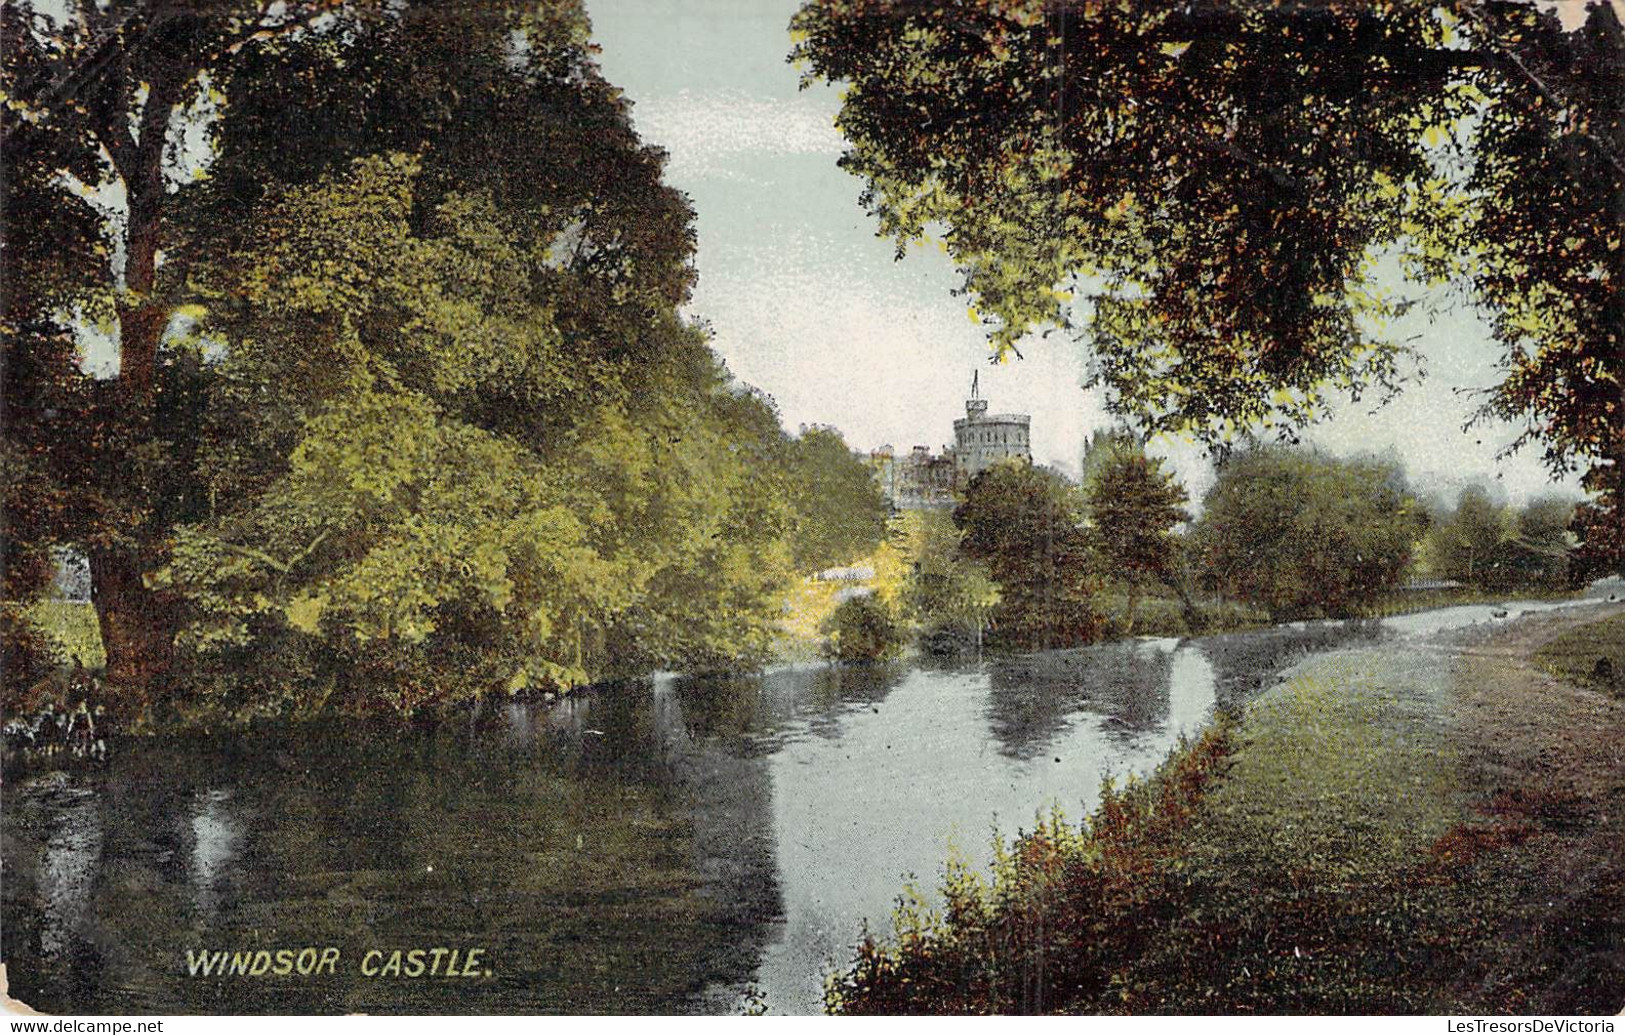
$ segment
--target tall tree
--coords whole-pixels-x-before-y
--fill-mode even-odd
[[[1374,460],[1339,461],[1308,451],[1277,447],[1256,447],[1235,453],[1219,465],[1217,481],[1204,498],[1203,513],[1192,536],[1207,578],[1218,589],[1267,610],[1277,619],[1346,615],[1398,583],[1409,564],[1421,524],[1421,513],[1397,464]]]
[[[804,429],[790,444],[785,464],[794,495],[791,501],[798,517],[793,538],[796,564],[801,571],[812,571],[835,565],[846,564],[871,553],[885,537],[889,507],[866,463],[854,456],[836,429],[817,426]]]
[[[954,510],[954,522],[964,531],[960,547],[967,557],[984,563],[1000,589],[1000,599],[990,615],[994,642],[1023,649],[1043,649],[1071,646],[1095,639],[1102,623],[1090,600],[1099,583],[1092,569],[1075,490],[1055,473],[1023,463],[1004,463],[979,473],[968,485],[963,502]]]
[[[868,181],[863,200],[900,247],[939,228],[1000,351],[1034,328],[1080,319],[1111,406],[1156,430],[1192,431],[1216,444],[1253,425],[1299,427],[1325,414],[1333,394],[1391,393],[1405,375],[1405,350],[1383,330],[1413,300],[1396,297],[1377,273],[1391,254],[1426,281],[1460,277],[1494,314],[1508,369],[1485,412],[1526,420],[1555,470],[1585,467],[1600,519],[1585,519],[1586,552],[1618,563],[1625,392],[1625,38],[1614,4],[1590,3],[1584,29],[1565,33],[1550,6],[1491,0],[1450,0],[1438,4],[1229,0],[1189,4],[958,0],[941,6],[876,0],[810,0],[794,19],[795,55],[814,77],[844,86],[838,123],[851,145],[841,164]]]
[[[1484,413],[1526,423],[1519,445],[1538,442],[1554,474],[1584,466],[1583,483],[1593,500],[1577,512],[1573,529],[1580,537],[1576,575],[1625,574],[1625,513],[1619,508],[1625,483],[1625,33],[1616,4],[1600,3],[1579,30],[1564,33],[1554,19],[1516,4],[1470,22],[1473,32],[1510,64],[1487,82],[1481,120],[1473,143],[1476,160],[1467,187],[1477,198],[1453,243],[1470,257],[1468,274],[1495,316],[1495,336],[1506,346],[1505,379],[1494,389]]]
[[[183,130],[211,104],[210,83],[245,54],[327,19],[329,39],[338,39],[337,20],[354,23],[377,7],[366,0],[231,0],[205,4],[160,0],[107,4],[72,2],[47,8],[19,0],[1,14],[5,108],[0,135],[8,160],[38,191],[31,200],[46,221],[75,230],[75,252],[95,251],[102,261],[95,271],[83,269],[71,297],[64,297],[28,273],[8,285],[28,318],[6,326],[10,356],[33,355],[7,366],[7,395],[34,391],[21,383],[33,376],[60,384],[74,379],[60,348],[53,350],[47,339],[63,337],[74,317],[107,317],[118,346],[118,373],[110,388],[96,392],[95,412],[83,426],[56,429],[100,446],[79,478],[92,484],[77,508],[107,516],[81,541],[89,550],[96,603],[112,677],[142,687],[167,668],[175,601],[150,589],[146,580],[161,562],[167,475],[159,396],[161,339],[174,311],[164,287],[184,280],[187,254],[175,238],[173,212],[188,184],[189,143]],[[32,246],[25,236],[43,231],[7,196],[8,249]],[[42,180],[54,187],[54,197],[39,189]]]
[[[452,9],[408,8],[377,46],[331,69],[315,36],[236,67],[226,87],[244,98],[218,132],[220,150],[187,224],[210,243],[194,282],[204,302],[200,334],[226,345],[211,386],[207,519],[182,525],[176,564],[165,570],[188,599],[209,605],[195,631],[256,650],[287,648],[298,671],[362,674],[344,681],[364,700],[369,687],[399,688],[403,710],[496,686],[556,686],[656,667],[702,668],[759,658],[773,634],[773,598],[788,576],[792,493],[779,463],[789,446],[773,412],[750,392],[736,389],[699,332],[676,314],[692,283],[692,214],[684,198],[660,182],[662,158],[632,134],[624,99],[598,76],[583,33],[482,7]]]
[[[1435,542],[1434,553],[1443,575],[1476,587],[1496,585],[1503,577],[1498,571],[1503,559],[1501,546],[1507,538],[1508,522],[1503,508],[1492,501],[1485,488],[1474,485],[1462,490],[1452,513],[1434,525],[1430,532]]]
[[[137,216],[113,214],[114,247],[98,247],[104,214],[85,206],[86,189],[62,191],[63,170],[92,185],[99,129],[72,105],[56,124],[46,100],[4,111],[35,159],[7,195],[41,202],[39,222],[7,222],[41,237],[7,241],[5,260],[26,272],[6,328],[7,392],[73,429],[8,436],[6,476],[30,502],[8,501],[8,527],[36,558],[51,541],[90,547],[114,679],[138,687],[160,676],[178,644],[193,682],[255,706],[384,705],[404,712],[502,686],[559,686],[648,666],[699,667],[759,658],[774,634],[776,596],[791,573],[792,499],[813,495],[779,468],[792,447],[769,406],[733,384],[697,329],[677,315],[693,284],[693,211],[661,178],[664,156],[637,140],[621,93],[599,76],[579,4],[272,5],[219,55],[205,48],[165,124],[176,143],[165,151],[152,284],[138,313],[113,289]],[[74,321],[104,299],[126,364],[117,379],[93,382],[73,365]],[[155,2],[135,7],[110,48],[125,79],[140,77],[144,19],[190,18],[191,6]],[[27,56],[71,47],[76,29],[39,16],[7,24]],[[162,314],[148,389],[128,357],[149,310]],[[200,11],[186,39],[201,47],[225,5]],[[60,501],[77,444],[89,439],[78,487]],[[34,83],[20,58],[12,81]]]
[[[1572,580],[1570,558],[1574,547],[1571,529],[1575,507],[1574,500],[1556,496],[1545,496],[1531,501],[1518,513],[1510,546],[1510,565],[1516,573],[1515,579],[1519,584],[1543,588],[1560,588]]]
[[[1140,595],[1151,585],[1162,584],[1174,589],[1185,598],[1188,614],[1195,611],[1184,589],[1180,561],[1181,545],[1173,529],[1191,518],[1184,506],[1189,497],[1170,472],[1163,470],[1163,460],[1148,457],[1139,442],[1122,438],[1095,446],[1105,454],[1087,458],[1088,480],[1081,486],[1087,522],[1087,537],[1102,567],[1128,590],[1127,627],[1132,632]]]

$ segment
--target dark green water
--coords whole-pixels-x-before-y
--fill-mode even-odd
[[[7,782],[0,825],[4,920],[0,941],[13,996],[49,1012],[365,1012],[370,1013],[733,1012],[754,985],[774,1013],[817,1012],[824,972],[848,959],[864,923],[885,932],[894,898],[910,875],[932,888],[950,850],[985,861],[994,829],[1010,835],[1051,803],[1076,818],[1094,806],[1102,776],[1149,771],[1220,706],[1240,704],[1307,652],[1408,631],[1391,626],[1316,625],[1183,641],[1141,641],[994,661],[962,668],[812,669],[733,679],[660,679],[544,706],[500,706],[440,731],[385,736],[329,727],[285,735],[124,743],[105,769],[28,773]],[[309,948],[339,950],[332,974],[191,975],[187,953]],[[379,973],[393,949],[459,949],[457,977]]]

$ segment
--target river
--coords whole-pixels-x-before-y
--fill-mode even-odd
[[[660,677],[542,705],[500,705],[431,732],[380,732],[318,725],[273,735],[158,738],[124,744],[103,769],[31,773],[7,783],[0,823],[4,924],[0,938],[13,996],[48,1012],[99,1013],[643,1013],[734,1012],[752,996],[774,1013],[818,1012],[824,972],[847,960],[864,927],[884,934],[896,896],[910,878],[929,894],[950,852],[985,865],[994,835],[1009,836],[1054,805],[1076,820],[1095,806],[1102,778],[1147,773],[1222,707],[1239,707],[1304,655],[1352,644],[1423,635],[1492,619],[1491,607],[1458,607],[1383,622],[1311,623],[1185,640],[1146,639],[949,666],[795,669],[731,678]],[[312,974],[196,976],[188,968],[209,953],[335,949],[336,963]],[[458,949],[455,977],[383,973],[391,951]],[[1562,605],[1513,602],[1513,613]]]

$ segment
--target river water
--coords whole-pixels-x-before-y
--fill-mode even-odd
[[[1148,772],[1223,707],[1241,706],[1299,658],[1338,646],[1421,635],[1492,619],[1490,607],[1459,607],[1378,623],[1311,623],[1187,640],[1146,639],[954,666],[783,670],[746,678],[658,678],[543,705],[502,705],[432,732],[382,734],[320,725],[283,734],[142,741],[123,745],[104,769],[30,773],[7,783],[0,826],[4,921],[0,942],[13,996],[52,1013],[293,1013],[734,1012],[752,995],[777,1014],[818,1012],[824,973],[847,960],[865,925],[881,934],[906,880],[931,891],[950,852],[985,864],[995,835],[1009,836],[1054,805],[1076,820],[1095,806],[1103,777]],[[294,973],[200,976],[189,970],[215,953],[290,950]],[[457,975],[410,974],[410,949]],[[307,962],[337,958],[301,976],[299,949]],[[393,950],[404,952],[398,974],[385,967]]]

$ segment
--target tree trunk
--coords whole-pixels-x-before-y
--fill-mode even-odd
[[[1182,579],[1177,577],[1166,580],[1166,584],[1175,591],[1182,604],[1183,617],[1191,634],[1200,634],[1207,628],[1208,618],[1195,603]],[[1222,593],[1220,599],[1222,607]]]
[[[162,159],[166,131],[180,88],[179,81],[152,83],[140,120],[139,137],[108,148],[126,188],[127,206],[124,295],[118,306],[120,368],[114,396],[115,419],[127,442],[119,474],[125,511],[137,515],[124,531],[131,543],[91,550],[92,594],[106,655],[108,681],[139,699],[150,699],[153,684],[168,672],[172,658],[176,608],[169,597],[149,589],[144,578],[161,564],[164,551],[159,530],[150,527],[145,516],[153,509],[153,489],[141,479],[135,453],[154,438],[157,354],[169,316],[168,308],[155,295],[165,193]],[[120,127],[108,127],[109,140]]]
[[[153,591],[144,584],[143,575],[154,565],[146,551],[131,547],[91,550],[92,597],[105,650],[108,682],[133,695],[137,704],[149,700],[155,683],[169,671],[173,656],[174,606],[165,594]]]
[[[141,697],[149,696],[151,683],[169,671],[176,611],[172,603],[147,587],[144,579],[163,562],[163,546],[155,540],[158,532],[138,516],[132,527],[122,530],[134,543],[92,549],[90,569],[93,599],[107,659],[108,681]],[[153,440],[154,376],[158,341],[167,322],[167,314],[161,306],[150,303],[120,308],[121,368],[116,394],[119,421],[133,446]],[[123,466],[119,479],[129,510],[139,514],[149,511],[153,503],[151,487],[143,482],[131,455],[112,461]]]

